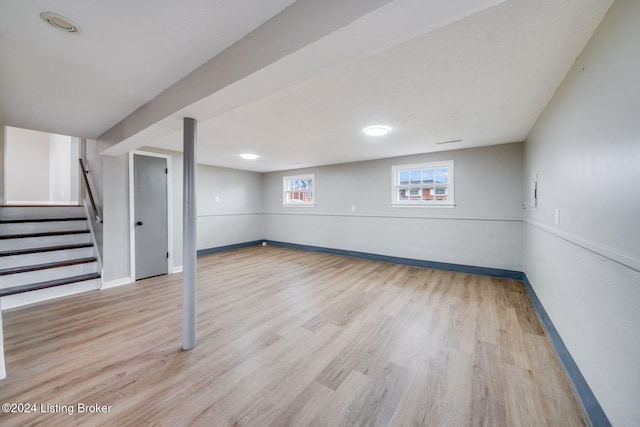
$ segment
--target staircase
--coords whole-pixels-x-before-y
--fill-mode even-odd
[[[0,206],[0,308],[5,309],[72,294],[100,288],[100,268],[95,248],[92,243],[84,206]]]

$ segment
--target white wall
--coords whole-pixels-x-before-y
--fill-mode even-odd
[[[261,209],[262,174],[204,165],[197,165],[197,249],[201,250],[257,240],[263,238],[263,221]],[[131,226],[129,218],[128,169],[128,156],[102,156],[102,164],[104,203],[104,282],[125,283],[130,279],[129,243]],[[180,271],[182,267],[182,216],[183,154],[178,152],[144,147],[139,150],[170,155],[172,203],[171,209],[172,223],[172,271]]]
[[[424,260],[521,271],[521,229],[522,207],[521,179],[523,146],[519,143],[444,152],[264,174],[265,239]],[[435,161],[455,160],[455,208],[391,207],[391,166]],[[314,172],[315,178],[316,203],[314,207],[282,207],[282,176]]]
[[[617,0],[613,5],[530,134],[525,145],[525,191],[528,195],[535,175],[539,177],[539,208],[527,210],[524,228],[524,271],[571,354],[612,424],[623,426],[640,425],[640,88],[640,71],[640,2],[632,0]],[[555,209],[559,209],[559,223],[555,221]]]
[[[6,147],[5,141],[6,139],[6,127],[1,125],[0,126],[0,205],[5,204],[6,199],[5,195],[6,175],[6,167],[5,163],[6,153],[5,155]]]
[[[98,210],[104,218],[104,208],[103,183],[104,179],[103,166],[103,157],[98,154],[107,147],[105,144],[95,140],[85,139],[82,148],[85,168],[89,171],[87,178]],[[87,190],[83,191],[83,203],[89,208],[91,225],[99,254],[104,257],[104,225],[96,221],[89,198]],[[84,187],[84,179],[80,177],[83,181],[83,189]]]
[[[262,175],[258,173],[203,165],[198,165],[197,176],[197,224],[198,230],[197,249],[205,249],[258,240],[263,238],[262,194]]]
[[[61,201],[69,198],[70,184],[70,165],[69,153],[70,137],[56,134],[51,134],[49,140],[49,195],[47,200],[54,201]]]
[[[81,139],[77,137],[70,137],[70,149],[68,153],[69,161],[70,182],[69,195],[70,193],[69,201],[72,202],[77,203],[81,200],[79,191],[80,187],[81,174],[78,160],[80,157],[80,149]]]
[[[49,200],[49,134],[20,128],[6,127],[5,151],[6,155],[6,200],[10,202],[45,202]]]
[[[102,212],[104,220],[102,227],[102,240],[103,282],[114,282],[125,283],[130,280],[130,269],[129,234],[130,230],[128,184],[129,175],[128,170],[128,155],[120,156],[102,156],[101,162],[103,183],[102,188]]]
[[[77,182],[78,180],[77,166],[78,152],[78,139],[63,135],[53,134],[49,134],[49,196],[47,200],[51,202],[64,203],[78,202]]]
[[[5,148],[6,160],[5,170],[6,188],[6,199],[10,202],[45,203],[78,203],[78,178],[77,169],[78,147],[78,139],[67,136],[47,133],[11,127],[6,127],[6,144]]]
[[[313,169],[265,174],[201,165],[197,169],[198,249],[206,249],[264,239],[434,261],[521,271],[521,229],[522,207],[521,180],[523,144],[516,143],[497,146],[322,167]],[[122,281],[129,276],[129,257],[128,176],[126,156],[103,156],[104,216],[104,281]],[[455,160],[456,207],[452,209],[430,209],[391,207],[391,165],[442,160]],[[171,155],[173,210],[173,271],[180,270],[182,258],[182,153],[143,147],[141,150]],[[285,174],[312,172],[316,174],[316,208],[291,208],[282,206],[281,177]],[[355,191],[353,183],[361,183]]]

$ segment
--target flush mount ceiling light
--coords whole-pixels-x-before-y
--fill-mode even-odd
[[[370,126],[363,129],[363,132],[368,136],[381,136],[385,135],[389,133],[391,129],[389,126],[379,125],[373,125],[375,126]]]
[[[60,30],[72,33],[78,32],[79,30],[77,26],[67,18],[58,14],[50,12],[43,12],[39,15],[44,21],[48,23],[52,26]]]
[[[247,153],[242,153],[244,154],[240,154],[240,157],[244,159],[250,160],[254,160],[258,158],[259,158],[259,156],[255,154]]]

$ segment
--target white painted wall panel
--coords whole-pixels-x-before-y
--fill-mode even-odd
[[[106,174],[103,171],[103,157],[98,154],[100,150],[101,143],[95,140],[87,139],[84,143],[82,148],[84,152],[85,167],[89,172],[88,179],[98,211],[104,216],[105,207],[104,204],[104,192],[103,188],[112,185],[108,182],[104,182]],[[90,221],[96,243],[100,256],[104,257],[104,224],[96,222],[87,191],[83,190],[83,198],[80,202],[88,207]],[[79,179],[83,181],[82,188],[85,187],[84,180],[81,176]],[[127,210],[129,205],[121,207],[123,210]],[[121,190],[126,191],[126,189]]]
[[[264,174],[265,237],[270,240],[442,262],[521,271],[521,232],[522,200],[521,180],[523,145],[516,143],[497,146],[436,153]],[[455,160],[455,178],[456,208],[451,208],[391,207],[391,166],[436,161]],[[282,207],[282,176],[301,173],[315,173],[316,207]]]
[[[640,210],[640,86],[637,79],[640,74],[640,27],[636,24],[640,18],[640,1],[616,0],[536,124],[525,144],[525,190],[528,194],[535,174],[539,176],[538,209],[527,210],[524,238],[524,271],[575,361],[613,425],[640,425],[640,309]],[[559,223],[555,222],[555,210],[559,209]]]
[[[236,170],[204,165],[198,165],[197,192],[198,213],[197,217],[198,235],[197,246],[199,250],[253,241],[263,238],[262,199],[261,195],[262,185],[262,177],[260,173]]]
[[[6,184],[6,201],[11,202],[49,202],[49,134],[20,128],[6,127],[5,151],[6,159],[5,172]]]
[[[639,413],[637,404],[640,393],[640,350],[640,272],[628,268],[531,225],[524,224],[524,254],[527,277],[579,368],[613,425],[638,425]]]
[[[101,159],[103,178],[103,211],[104,223],[102,227],[103,249],[103,281],[107,282],[131,277],[130,270],[130,245],[129,235],[130,231],[128,183],[129,175],[127,154],[118,157],[104,156]]]
[[[263,238],[263,216],[260,214],[237,214],[235,215],[220,215],[198,216],[197,221],[198,232],[197,245],[198,250],[255,241]]]
[[[77,195],[71,193],[71,188],[72,176],[77,178],[76,167],[76,163],[71,163],[71,137],[57,134],[49,134],[49,195],[47,200],[54,202],[64,202],[77,201]]]
[[[269,240],[376,254],[397,257],[520,271],[521,231],[521,223],[517,221],[490,221],[411,218],[341,216],[324,215],[320,216],[306,215],[265,214],[265,238]]]
[[[6,200],[5,194],[6,178],[6,167],[5,163],[6,143],[6,127],[0,125],[0,204],[5,204]]]

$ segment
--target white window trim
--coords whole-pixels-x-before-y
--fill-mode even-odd
[[[316,183],[315,174],[303,174],[299,175],[295,175],[283,176],[282,181],[282,203],[283,207],[315,207],[316,196]],[[286,186],[287,180],[304,179],[309,179],[309,178],[313,180],[313,203],[295,203],[287,202],[286,194],[287,190]]]
[[[430,162],[392,166],[391,176],[392,180],[391,203],[393,207],[428,208],[455,208],[454,187],[455,183],[454,174],[454,160],[446,161]],[[443,202],[435,200],[431,201],[417,200],[400,201],[397,197],[399,185],[399,171],[415,169],[433,169],[447,167],[449,171],[449,183],[445,185],[439,185],[441,187],[446,186],[448,191],[448,200]],[[434,188],[438,185],[434,184]]]

